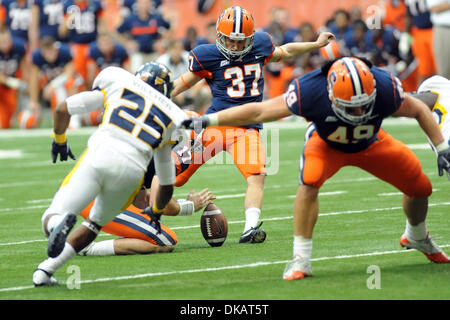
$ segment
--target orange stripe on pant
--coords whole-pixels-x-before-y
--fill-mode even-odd
[[[147,235],[132,227],[115,221],[111,221],[111,222],[102,227],[101,231],[105,232],[109,234],[114,235],[121,237],[128,238],[139,239],[144,240],[156,245],[162,245]],[[177,236],[175,232],[166,226],[161,223],[161,229],[166,235],[173,244],[174,246],[177,242]],[[130,205],[127,209],[129,211],[140,216],[149,222],[150,218],[146,215],[141,213],[141,209]],[[95,202],[91,202],[86,208],[81,211],[80,215],[86,220],[89,215],[90,211],[94,203]],[[154,237],[159,237],[155,233]],[[122,213],[126,214],[126,211]]]
[[[339,169],[345,166],[356,166],[372,174],[382,180],[391,184],[408,196],[413,198],[428,197],[432,192],[431,184],[429,180],[422,170],[420,162],[413,152],[405,145],[381,129],[377,134],[378,140],[370,145],[366,150],[356,153],[344,153],[328,146],[325,141],[318,136],[317,132],[313,133],[306,143],[303,154],[304,160],[301,170],[301,181],[305,184],[320,188],[326,180],[333,176]]]

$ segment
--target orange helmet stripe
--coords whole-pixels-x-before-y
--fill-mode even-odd
[[[222,33],[228,36],[232,34],[242,34],[246,37],[251,36],[254,32],[254,22],[252,17],[247,10],[239,6],[234,6],[223,11],[218,20],[217,26],[217,30]]]

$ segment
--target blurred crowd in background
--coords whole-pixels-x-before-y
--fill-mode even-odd
[[[173,12],[173,0],[0,0],[0,110],[0,128],[32,128],[45,125],[44,119],[59,103],[72,94],[91,88],[96,75],[107,66],[120,66],[134,73],[141,64],[151,60],[156,60],[165,64],[172,70],[175,79],[188,70],[188,52],[196,45],[216,42],[216,17],[200,28],[197,21],[190,19],[189,12]],[[405,91],[415,91],[422,81],[435,73],[450,78],[450,0],[386,0],[371,8],[356,6],[345,6],[345,1],[340,1],[342,8],[324,14],[319,28],[316,21],[299,21],[293,24],[288,8],[278,5],[270,8],[268,24],[256,30],[269,32],[275,45],[296,41],[315,41],[321,31],[332,31],[338,39],[326,47],[309,53],[287,62],[266,64],[265,73],[265,99],[283,94],[291,80],[321,66],[325,60],[349,55],[366,58],[376,65],[387,69],[401,80]],[[207,108],[211,97],[206,83],[202,82],[177,98],[175,102],[184,108],[201,112]],[[72,117],[70,127],[75,128],[85,125],[98,125],[102,114],[100,110],[81,117]],[[189,9],[205,15],[217,1],[198,0],[195,7]],[[179,18],[187,19],[189,27],[179,30]],[[240,1],[239,5],[245,6],[245,1]]]

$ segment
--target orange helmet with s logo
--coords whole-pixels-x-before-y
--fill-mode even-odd
[[[371,116],[375,102],[376,96],[375,79],[368,66],[360,59],[353,57],[345,57],[335,61],[331,66],[327,74],[328,90],[329,97],[332,103],[332,107],[337,116],[343,121],[350,124],[355,125],[363,124],[369,120]]]
[[[245,56],[252,48],[254,39],[254,20],[250,13],[245,9],[239,6],[234,6],[224,10],[218,19],[216,25],[217,35],[216,44],[220,52],[229,60],[238,60]],[[243,41],[243,48],[239,50],[228,49],[227,40]]]

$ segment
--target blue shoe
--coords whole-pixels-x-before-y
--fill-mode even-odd
[[[52,231],[49,237],[48,248],[47,252],[49,257],[54,258],[58,256],[63,250],[65,245],[66,239],[71,230],[76,223],[77,219],[76,215],[72,213],[67,213],[62,220]]]

